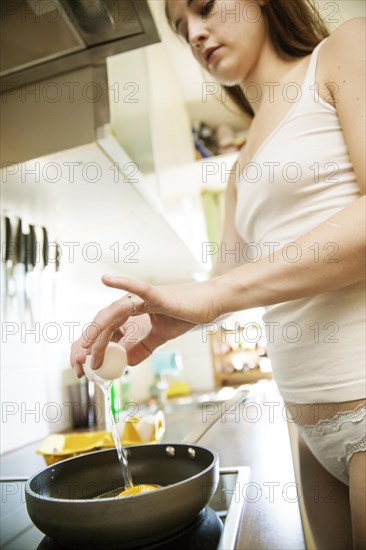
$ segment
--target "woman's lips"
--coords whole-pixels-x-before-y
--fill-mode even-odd
[[[207,65],[209,65],[215,60],[217,56],[217,52],[221,49],[221,46],[217,46],[217,47],[209,49],[206,54],[206,61]]]

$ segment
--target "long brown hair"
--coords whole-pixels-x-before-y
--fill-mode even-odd
[[[329,31],[325,23],[320,16],[312,0],[266,0],[266,2],[261,8],[272,44],[276,51],[283,59],[287,59],[295,57],[303,57],[309,55],[319,43],[329,35]],[[254,117],[254,112],[240,85],[228,86],[222,85],[228,95],[239,108],[245,114],[252,118]],[[175,30],[170,22],[167,6],[167,0],[165,0],[165,11],[167,19],[171,27]]]

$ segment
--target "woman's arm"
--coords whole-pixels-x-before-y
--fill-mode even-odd
[[[365,161],[366,141],[365,128],[366,124],[365,115],[366,106],[365,87],[366,82],[365,67],[366,35],[365,37],[366,18],[355,18],[345,23],[332,33],[320,51],[319,57],[328,90],[332,97],[341,125],[360,190],[361,195],[366,194],[366,165]]]
[[[148,312],[160,313],[197,324],[210,323],[222,315],[232,312],[293,300],[348,286],[364,279],[365,269],[365,196],[352,203],[325,222],[310,232],[271,255],[264,257],[256,263],[249,263],[206,282],[164,286],[153,286],[142,281],[119,277],[104,276],[103,281],[108,286],[121,289],[136,294],[137,314]],[[122,299],[115,307],[115,313],[111,306],[102,311],[94,320],[103,332],[108,327],[117,311],[123,316],[129,316],[131,307]]]
[[[226,312],[268,305],[296,299],[351,285],[363,279],[365,274],[365,196],[352,203],[325,222],[297,240],[271,255],[265,257],[256,263],[250,264],[212,280],[220,314]]]

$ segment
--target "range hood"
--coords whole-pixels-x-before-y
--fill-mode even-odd
[[[19,163],[89,143],[95,140],[97,129],[110,123],[110,99],[123,102],[133,88],[128,71],[118,75],[118,82],[111,82],[108,76],[108,59],[119,57],[160,41],[153,18],[146,0],[6,0],[0,3],[1,15],[1,55],[0,102],[2,139],[0,146],[1,167]],[[132,108],[137,98],[133,97],[131,101]],[[117,99],[115,85],[118,89]]]
[[[5,0],[0,3],[1,17],[1,40],[0,75],[2,92],[33,82],[78,69],[85,66],[103,63],[108,56],[151,44],[160,40],[146,0]]]

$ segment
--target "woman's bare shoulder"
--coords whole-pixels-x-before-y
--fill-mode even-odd
[[[366,18],[358,17],[349,20],[341,24],[338,28],[333,31],[321,49],[321,60],[324,66],[324,70],[329,74],[325,75],[328,79],[336,76],[341,63],[353,58],[364,59],[366,44]]]
[[[344,87],[346,83],[353,83],[359,78],[363,78],[365,67],[364,67],[366,43],[365,26],[366,18],[358,17],[347,21],[342,24],[333,32],[322,46],[319,53],[317,74],[317,78],[320,84],[320,94],[323,99],[336,108],[338,102],[340,98],[340,92]]]

